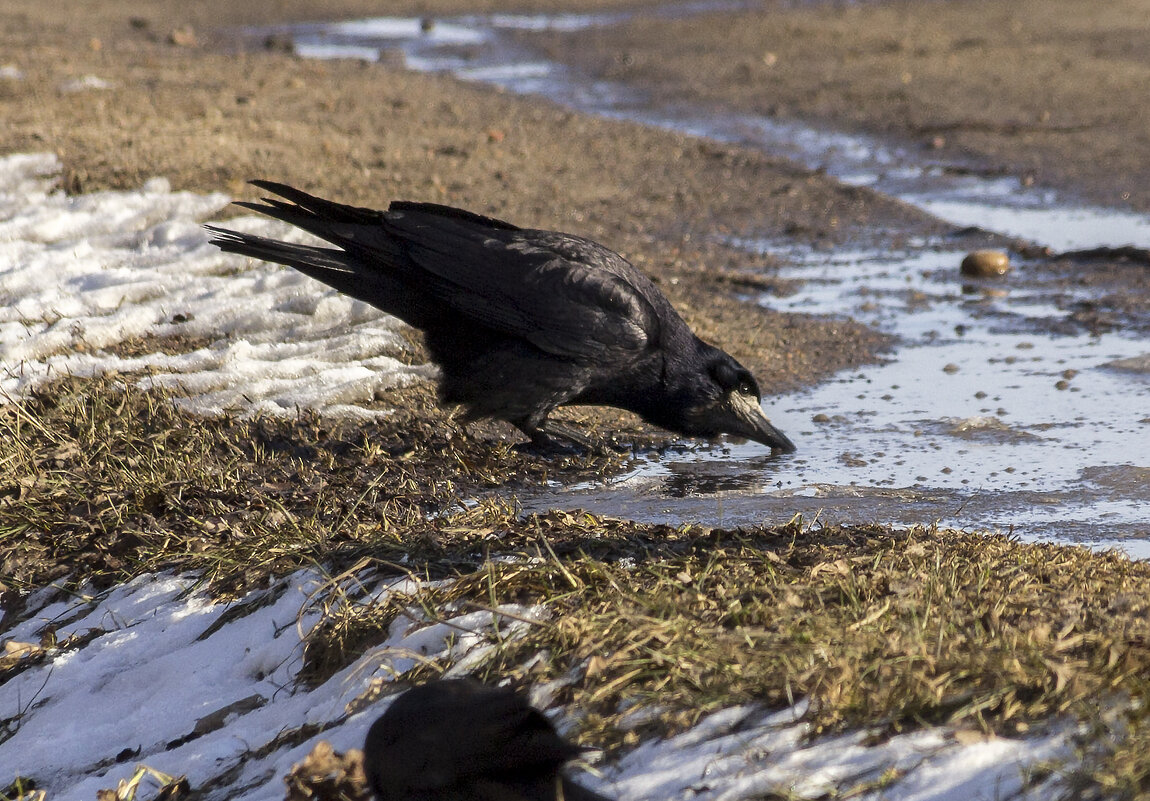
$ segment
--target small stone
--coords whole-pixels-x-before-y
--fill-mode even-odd
[[[1055,383],[1055,388],[1058,390],[1064,390],[1069,389],[1070,385],[1069,381],[1065,380],[1060,380]]]
[[[168,43],[180,47],[195,47],[198,43],[194,29],[188,25],[184,25],[171,31],[168,36]]]
[[[999,277],[1004,275],[1011,269],[1008,255],[1004,252],[996,250],[977,250],[966,255],[962,260],[960,270],[963,275],[975,277]]]
[[[956,373],[960,370],[959,366],[953,363],[948,363],[942,368],[945,373],[952,374]]]
[[[830,418],[827,414],[823,413],[817,413],[812,418],[812,422],[817,423],[830,423]]]

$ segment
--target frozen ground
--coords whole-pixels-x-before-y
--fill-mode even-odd
[[[211,788],[206,798],[236,801],[271,801],[285,797],[282,777],[322,739],[341,751],[361,746],[367,728],[388,701],[364,707],[363,699],[413,666],[417,658],[451,654],[460,674],[491,645],[497,623],[500,637],[510,637],[547,612],[540,608],[499,607],[501,613],[473,612],[442,622],[429,622],[417,607],[393,623],[387,640],[314,689],[296,682],[302,663],[302,638],[318,621],[332,588],[323,576],[305,570],[230,604],[214,604],[196,589],[194,576],[145,576],[100,594],[66,596],[46,589],[31,600],[29,617],[0,634],[2,641],[38,642],[41,627],[55,623],[59,643],[78,636],[83,645],[63,650],[6,681],[0,694],[0,718],[9,729],[0,745],[0,782],[6,784],[16,776],[33,777],[52,801],[94,801],[97,792],[130,778],[138,763],[172,775],[186,774],[193,788]],[[760,798],[772,791],[809,799],[856,789],[860,799],[967,801],[1051,798],[1050,784],[1023,789],[1033,767],[1068,756],[1073,731],[1065,726],[1027,740],[970,738],[933,728],[869,745],[867,731],[807,742],[800,707],[770,714],[748,706],[721,711],[675,739],[646,741],[615,765],[598,765],[601,776],[581,776],[579,780],[626,801]],[[416,589],[409,580],[384,580],[362,575],[342,587],[360,604]],[[321,727],[318,733],[295,745],[278,739],[305,724]],[[553,713],[561,730],[572,718],[558,708]],[[534,701],[546,706],[550,688],[539,687]]]

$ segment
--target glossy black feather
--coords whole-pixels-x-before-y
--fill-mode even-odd
[[[561,774],[563,765],[581,753],[581,749],[562,740],[544,715],[530,706],[525,697],[509,688],[490,687],[470,679],[434,681],[412,688],[396,699],[370,728],[364,746],[364,767],[368,782],[379,801],[581,801],[609,801],[604,797],[573,782]]]
[[[438,204],[396,201],[384,212],[332,202],[282,184],[256,180],[253,184],[285,198],[238,204],[299,227],[328,242],[332,247],[298,245],[212,227],[213,242],[224,250],[285,264],[400,318],[424,331],[431,356],[441,369],[440,394],[445,402],[463,404],[467,419],[494,417],[512,422],[536,441],[547,441],[549,434],[568,435],[546,419],[555,407],[567,404],[603,404],[630,410],[657,425],[685,435],[711,437],[725,433],[750,438],[787,451],[795,446],[766,420],[758,406],[760,390],[748,371],[728,354],[697,339],[656,286],[618,254],[590,240],[558,232],[524,229],[500,220]]]

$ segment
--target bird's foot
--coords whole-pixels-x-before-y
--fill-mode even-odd
[[[541,431],[532,434],[530,442],[520,443],[514,446],[515,450],[522,454],[543,457],[568,456],[582,456],[589,450],[577,443],[569,441],[565,442]]]
[[[589,436],[574,426],[551,420],[546,420],[536,428],[523,430],[532,438],[530,442],[517,447],[518,450],[544,456],[567,455],[577,456],[596,455],[606,455],[612,452],[605,443]]]

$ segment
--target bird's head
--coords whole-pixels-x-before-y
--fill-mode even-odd
[[[752,440],[784,452],[794,452],[796,448],[789,438],[772,425],[761,409],[761,395],[759,387],[751,373],[727,353],[700,341],[700,356],[682,388],[684,396],[679,404],[677,429],[689,435],[703,437],[714,437],[725,434]]]

